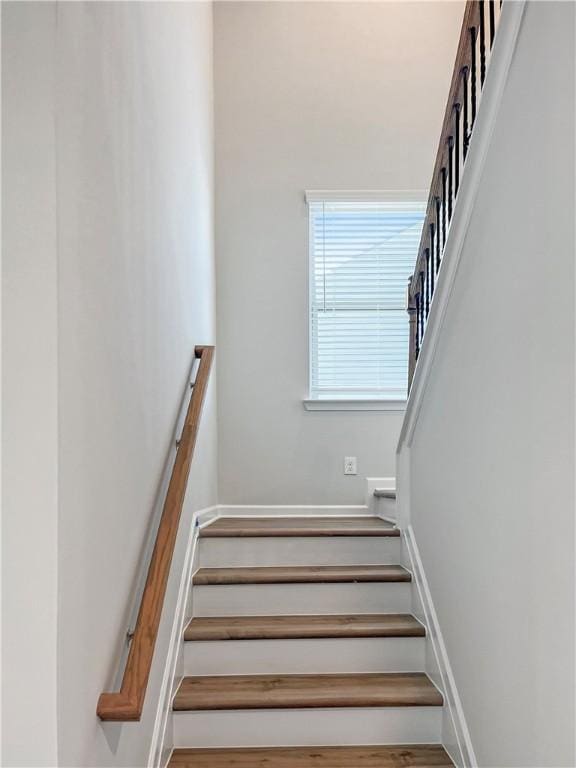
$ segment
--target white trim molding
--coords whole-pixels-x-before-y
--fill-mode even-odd
[[[303,405],[306,410],[313,411],[405,411],[406,407],[406,400],[360,399],[303,399]]]
[[[402,533],[407,559],[407,566],[411,573],[419,610],[415,610],[416,617],[426,625],[427,629],[426,641],[430,643],[432,654],[431,663],[427,665],[426,671],[438,688],[443,692],[445,703],[443,730],[443,744],[457,768],[476,768],[478,764],[474,751],[460,698],[458,693],[431,593],[413,529],[410,524]]]
[[[177,675],[179,664],[183,657],[183,636],[185,623],[188,618],[187,611],[192,584],[192,575],[200,527],[206,524],[217,516],[217,507],[213,506],[193,513],[186,549],[172,624],[167,656],[166,656],[147,763],[148,768],[163,768],[167,763],[172,750],[171,733],[168,724],[172,711],[172,700],[181,678]]]
[[[418,202],[426,203],[428,198],[428,190],[387,190],[305,190],[305,203],[318,202],[363,202],[367,201],[380,202],[393,202],[395,201]]]

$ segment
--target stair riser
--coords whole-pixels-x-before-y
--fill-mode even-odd
[[[396,500],[394,500],[383,498],[376,498],[374,501],[374,506],[379,516],[380,516],[386,519],[396,521],[397,517],[397,509]]]
[[[387,708],[356,708],[182,712],[173,712],[174,747],[282,746],[392,744],[440,743],[442,707],[391,707]]]
[[[400,538],[394,537],[267,537],[263,538],[210,538],[200,539],[199,562],[200,567],[239,567],[262,566],[392,564],[400,562],[401,549]]]
[[[219,641],[185,642],[184,675],[247,674],[310,674],[360,672],[415,672],[424,670],[425,656],[425,638],[421,637],[352,638]]]
[[[351,506],[345,505],[327,506],[277,505],[268,506],[264,505],[222,505],[219,509],[218,517],[263,517],[267,518],[284,517],[331,517],[344,518],[373,516],[366,505]]]
[[[409,582],[393,582],[387,583],[283,584],[259,585],[195,585],[192,592],[193,606],[193,616],[204,616],[311,614],[376,613],[404,613],[410,611],[411,586]]]

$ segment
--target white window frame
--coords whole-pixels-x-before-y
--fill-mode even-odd
[[[425,204],[428,199],[428,192],[424,190],[305,190],[305,197],[309,222],[308,229],[308,368],[307,372],[308,382],[308,396],[302,400],[305,409],[309,411],[406,411],[406,399],[396,400],[380,398],[374,399],[356,399],[352,398],[332,399],[324,399],[312,398],[310,393],[312,364],[311,318],[312,304],[312,289],[313,281],[312,277],[313,261],[310,254],[311,232],[311,220],[309,208],[309,204],[313,202],[418,202]]]

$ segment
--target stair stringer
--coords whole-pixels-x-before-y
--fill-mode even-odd
[[[213,506],[193,513],[185,554],[171,630],[168,652],[165,660],[160,693],[157,706],[147,764],[147,768],[164,768],[169,762],[173,749],[173,741],[172,700],[183,677],[184,661],[184,628],[192,615],[192,574],[198,563],[198,544],[200,528],[212,521],[217,515],[218,506]]]
[[[442,721],[442,744],[457,768],[477,768],[478,764],[471,740],[462,705],[458,692],[426,575],[413,528],[410,524],[401,530],[402,540],[402,563],[412,574],[412,614],[426,626],[425,671],[444,696],[444,703]]]

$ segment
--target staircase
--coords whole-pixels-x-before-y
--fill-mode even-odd
[[[174,750],[169,768],[218,768],[222,766],[281,768],[396,767],[453,765],[440,743],[443,696],[424,672],[425,628],[411,613],[411,573],[400,564],[400,531],[378,517],[359,517],[316,517],[220,518],[200,530],[199,567],[193,578],[193,617],[185,631],[184,675],[173,701]]]

